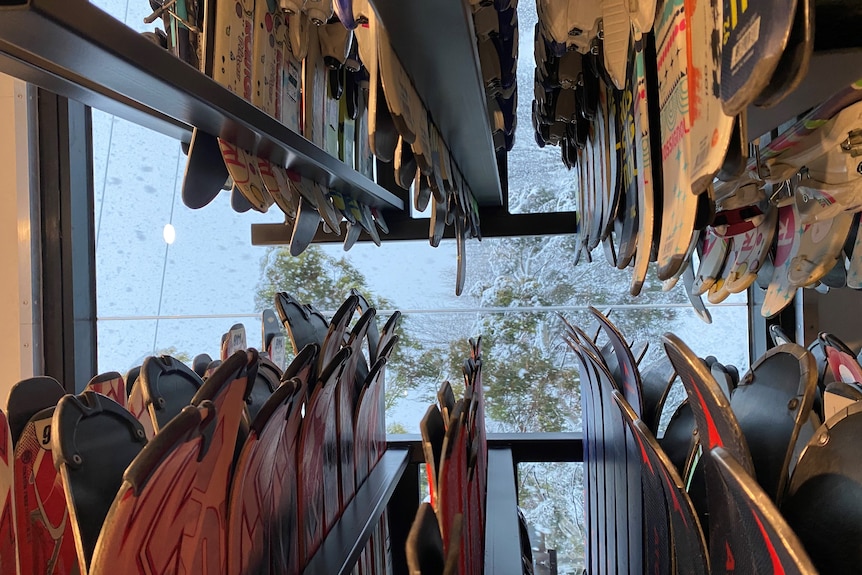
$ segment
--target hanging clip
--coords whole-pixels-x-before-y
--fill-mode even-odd
[[[180,23],[194,33],[199,34],[200,30],[196,25],[187,20],[180,17],[172,8],[176,5],[178,0],[169,0],[144,19],[144,23],[151,24],[156,20],[163,17],[166,12],[170,16],[176,21]]]

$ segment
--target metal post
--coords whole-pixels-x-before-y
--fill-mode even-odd
[[[91,112],[87,106],[40,89],[37,98],[39,198],[42,239],[42,280],[44,373],[57,378],[70,393],[81,391],[97,369],[95,250]]]

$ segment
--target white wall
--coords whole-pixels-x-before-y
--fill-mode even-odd
[[[32,376],[34,371],[33,350],[33,331],[32,294],[30,197],[26,84],[0,73],[0,196],[2,203],[0,210],[0,407],[5,409],[8,393],[12,385],[21,379]]]

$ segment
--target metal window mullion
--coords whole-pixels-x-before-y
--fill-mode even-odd
[[[82,104],[40,89],[37,99],[39,198],[40,207],[42,276],[42,345],[45,374],[57,378],[69,392],[79,392],[96,371],[96,328],[95,249],[91,114],[90,109]]]

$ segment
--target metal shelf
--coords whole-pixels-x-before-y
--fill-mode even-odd
[[[402,448],[388,448],[328,534],[317,551],[303,570],[304,574],[351,574],[354,566],[384,511],[388,502],[407,466],[410,449]]]
[[[437,0],[425,2],[407,2],[403,0],[370,0],[390,39],[392,46],[422,99],[480,206],[503,206],[503,197],[487,112],[487,108],[470,8],[464,0]]]
[[[862,52],[858,48],[838,51],[816,52],[812,56],[808,72],[800,85],[780,103],[771,108],[748,107],[748,141],[761,136],[804,113],[862,77]]]
[[[563,234],[573,234],[577,232],[576,211],[524,214],[515,214],[487,212],[480,211],[482,238],[506,237],[545,236]],[[429,230],[429,218],[393,217],[387,217],[389,233],[384,236],[385,241],[414,240],[428,240]],[[281,224],[255,223],[251,225],[251,241],[253,245],[289,245],[292,228]],[[347,224],[343,222],[340,236],[318,232],[314,239],[314,243],[342,243],[347,232]],[[453,239],[455,235],[453,226],[447,226],[442,239]],[[358,241],[371,241],[370,235],[363,231]]]
[[[485,527],[485,554],[484,573],[500,575],[520,575],[522,571],[516,478],[516,470],[511,449],[489,447],[488,452],[487,488],[486,496],[487,500]]]
[[[0,6],[0,71],[188,142],[193,125],[210,134],[226,137],[240,146],[288,167],[329,187],[348,194],[373,207],[404,209],[403,201],[311,143],[276,120],[86,1],[31,0],[27,3]]]

